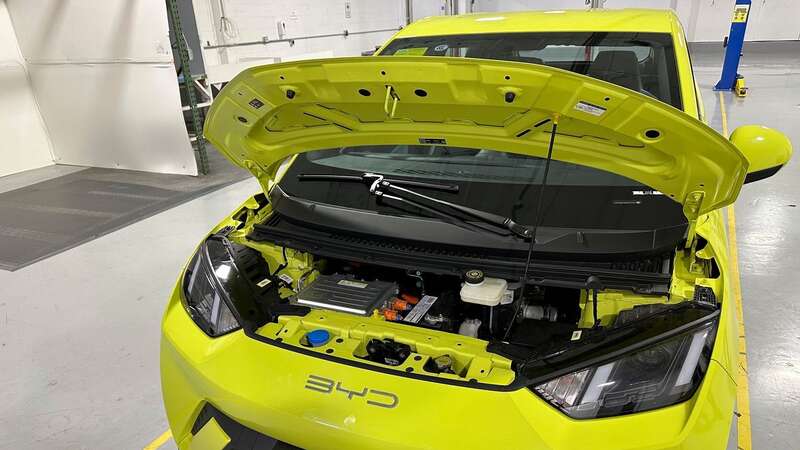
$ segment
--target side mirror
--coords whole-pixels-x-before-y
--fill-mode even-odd
[[[730,141],[742,152],[749,162],[748,172],[745,179],[745,183],[757,181],[772,176],[789,161],[792,154],[792,145],[787,136],[776,130],[764,126],[754,125],[746,125],[738,128],[731,134]]]

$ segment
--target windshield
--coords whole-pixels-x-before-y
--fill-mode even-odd
[[[376,172],[385,175],[431,179],[442,181],[498,183],[503,184],[538,184],[542,182],[546,159],[484,149],[475,149],[436,145],[381,145],[377,146],[349,147],[308,153],[308,160],[320,166],[368,172]],[[641,183],[609,172],[560,161],[551,161],[548,184],[559,186],[624,186],[645,188]]]
[[[402,38],[392,41],[379,55],[444,56],[505,60],[547,65],[604,80],[658,99],[677,108],[682,108],[673,44],[670,35],[666,33],[615,33],[542,32],[532,33],[480,34]]]
[[[334,175],[361,175],[365,173],[377,173],[394,179],[432,182],[458,186],[457,192],[420,188],[413,188],[435,198],[508,217],[523,225],[533,224],[536,218],[535,207],[544,173],[545,159],[487,149],[455,147],[440,145],[368,145],[314,151],[298,155],[280,182],[280,186],[287,194],[316,202],[388,215],[434,217],[424,211],[409,207],[401,209],[376,201],[363,184],[330,180],[303,181],[299,175],[321,174]],[[606,171],[552,159],[542,204],[541,223],[543,227],[595,230],[654,230],[684,225],[685,221],[680,204],[637,181]]]

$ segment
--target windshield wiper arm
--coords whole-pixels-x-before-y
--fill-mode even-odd
[[[516,223],[510,218],[439,199],[421,193],[401,186],[409,186],[454,192],[458,192],[459,186],[407,180],[400,180],[387,178],[380,174],[367,172],[359,176],[353,175],[325,174],[298,174],[298,181],[336,181],[363,182],[369,186],[369,192],[379,198],[397,201],[426,211],[437,216],[468,225],[470,229],[477,229],[485,232],[493,230],[472,225],[464,219],[444,210],[420,203],[418,199],[443,207],[457,211],[480,220],[491,225],[506,229],[515,235],[527,240],[531,235],[530,230],[525,226]]]
[[[425,200],[425,201],[458,211],[464,214],[478,219],[484,222],[501,228],[505,228],[517,236],[527,240],[531,235],[531,231],[528,227],[516,223],[511,218],[461,205],[425,195],[407,188],[401,187],[379,175],[373,174],[364,174],[375,177],[373,182],[370,188],[370,192],[377,196],[387,198],[401,199],[412,202],[417,203],[408,197],[414,197]],[[393,194],[391,197],[385,194]],[[430,209],[430,205],[426,208]]]
[[[493,231],[489,229],[477,226],[461,218],[445,212],[438,208],[434,208],[423,204],[419,202],[395,195],[388,194],[382,191],[376,191],[373,193],[380,201],[390,200],[413,207],[420,209],[447,222],[467,229],[471,231],[501,233],[498,231]]]
[[[425,182],[408,180],[392,179],[383,177],[382,175],[370,173],[365,173],[361,175],[319,174],[300,174],[296,176],[299,181],[334,181],[357,182],[362,182],[371,186],[376,179],[381,179],[396,185],[411,186],[438,190],[455,193],[459,192],[459,186],[455,184],[442,184]]]

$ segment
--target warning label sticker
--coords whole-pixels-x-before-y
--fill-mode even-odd
[[[596,116],[600,116],[606,112],[605,108],[588,103],[583,101],[579,101],[574,108],[577,110]]]
[[[420,300],[413,308],[404,318],[403,320],[407,322],[418,323],[425,315],[433,304],[434,304],[438,297],[433,296],[425,295]]]
[[[742,5],[736,5],[734,8],[734,12],[732,22],[735,23],[743,23],[747,21],[748,12],[749,12],[750,5],[744,4]]]

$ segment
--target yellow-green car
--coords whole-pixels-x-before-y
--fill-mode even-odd
[[[477,14],[422,20],[402,30],[374,56],[284,63],[248,69],[232,80],[215,100],[206,121],[205,136],[232,161],[252,172],[263,188],[213,229],[188,262],[172,294],[163,321],[161,368],[164,402],[172,433],[180,449],[266,448],[389,449],[723,449],[726,445],[735,407],[736,326],[721,208],[733,203],[744,183],[773,175],[791,156],[791,145],[784,135],[763,126],[742,126],[727,139],[705,125],[683,33],[674,14],[657,10]]]

